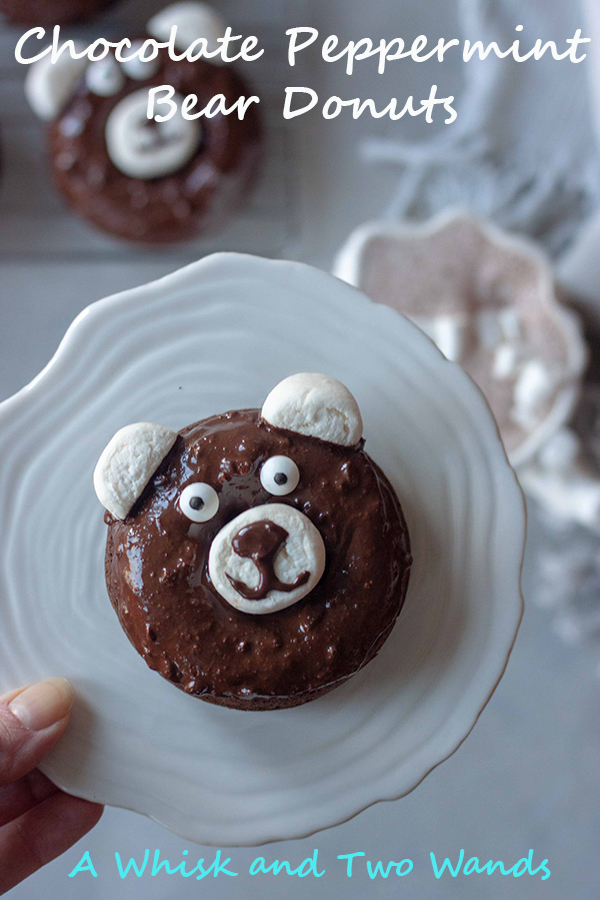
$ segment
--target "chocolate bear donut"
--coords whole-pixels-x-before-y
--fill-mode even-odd
[[[201,3],[182,3],[167,8],[148,22],[148,34],[133,43],[127,60],[119,64],[113,51],[95,62],[62,54],[53,65],[47,55],[31,66],[25,85],[29,102],[38,115],[49,122],[49,148],[53,181],[75,211],[111,235],[140,243],[170,243],[189,239],[202,232],[220,227],[238,205],[255,172],[260,152],[260,122],[256,104],[249,104],[241,120],[236,113],[191,119],[182,116],[183,97],[194,93],[198,98],[196,110],[204,108],[214,96],[222,95],[225,109],[252,93],[231,65],[202,59],[173,61],[164,47],[153,60],[146,50],[136,57],[148,37],[164,42],[176,24],[176,47],[183,53],[195,40],[206,39],[208,49],[216,49],[225,27],[220,18]],[[165,122],[147,118],[149,89],[163,85],[173,87],[177,112]],[[161,117],[168,111],[159,102],[154,112]]]
[[[0,11],[11,24],[26,26],[52,26],[76,22],[87,21],[117,2],[117,0],[0,0]]]
[[[343,384],[327,376],[302,374],[288,377],[271,392],[262,409],[240,410],[210,417],[176,432],[145,422],[119,430],[104,451],[93,474],[96,491],[107,512],[106,581],[110,600],[130,641],[151,668],[189,694],[217,704],[240,709],[261,710],[290,707],[312,700],[346,681],[374,657],[389,634],[404,602],[411,563],[408,532],[397,496],[386,477],[363,449],[362,424],[357,403]]]

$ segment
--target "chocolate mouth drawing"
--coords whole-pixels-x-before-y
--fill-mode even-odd
[[[326,548],[320,531],[306,515],[291,505],[280,503],[268,503],[248,508],[226,524],[212,540],[208,562],[208,572],[211,583],[219,596],[240,611],[255,615],[278,611],[296,603],[311,592],[323,575],[326,562]]]
[[[153,152],[158,148],[179,142],[181,136],[174,130],[170,130],[164,127],[163,123],[159,123],[154,120],[149,120],[145,117],[140,117],[135,127],[132,128],[131,137],[137,151],[142,153],[147,152]]]
[[[225,573],[232,586],[244,599],[257,601],[265,598],[272,589],[288,593],[309,581],[310,571],[305,571],[298,575],[292,583],[284,583],[277,577],[274,567],[275,558],[289,536],[289,532],[272,521],[264,519],[245,526],[233,537],[232,546],[238,556],[251,559],[260,573],[257,587],[253,588]]]

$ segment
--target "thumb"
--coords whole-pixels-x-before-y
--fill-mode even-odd
[[[65,678],[50,678],[27,687],[12,691],[0,697],[0,786],[12,783],[35,768],[63,734],[66,728],[74,697],[73,686]]]

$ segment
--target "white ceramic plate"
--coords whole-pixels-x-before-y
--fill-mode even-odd
[[[524,502],[482,395],[457,365],[447,362],[428,339],[406,319],[323,272],[299,264],[218,253],[154,283],[93,304],[75,320],[50,365],[27,388],[0,405],[0,604],[0,687],[4,690],[59,673],[72,679],[78,694],[68,732],[43,769],[60,787],[81,796],[145,813],[186,838],[214,845],[243,845],[301,836],[345,820],[373,802],[403,796],[461,743],[489,698],[505,666],[521,616],[520,575],[524,537]],[[293,710],[253,713],[217,708],[186,695],[148,669],[123,634],[105,592],[103,568],[105,525],[92,485],[93,467],[108,438],[125,423],[149,419],[177,429],[206,415],[237,407],[259,406],[275,382],[295,371],[323,371],[342,379],[356,395],[364,415],[367,449],[394,483],[407,517],[415,560],[406,606],[382,652],[364,671],[325,697]]]

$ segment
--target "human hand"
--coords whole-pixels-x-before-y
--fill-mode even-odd
[[[66,729],[74,696],[72,685],[65,678],[51,678],[36,684],[9,692],[0,697],[0,894],[4,893],[38,869],[64,852],[95,825],[103,811],[103,806],[71,796],[60,790],[47,778],[36,767],[61,737]]]

